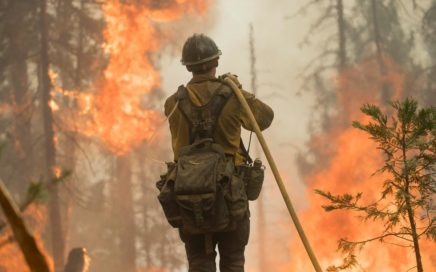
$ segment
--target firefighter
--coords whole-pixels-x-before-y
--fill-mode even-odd
[[[184,243],[190,272],[216,271],[215,259],[217,254],[214,248],[218,247],[220,258],[219,266],[221,272],[239,272],[244,271],[245,258],[244,254],[245,248],[248,242],[250,229],[249,212],[247,207],[244,217],[236,223],[236,227],[229,231],[217,232],[212,235],[213,250],[208,251],[205,245],[206,236],[202,234],[193,234],[186,231],[182,228],[179,229],[180,238]],[[190,102],[197,107],[205,106],[218,90],[223,87],[223,76],[216,78],[216,70],[221,52],[213,40],[204,34],[195,34],[186,40],[183,47],[181,62],[192,75],[192,79],[188,82],[186,88]],[[213,140],[222,147],[226,157],[234,162],[236,172],[239,166],[245,164],[249,156],[241,144],[241,128],[252,130],[248,117],[243,110],[236,96],[232,94],[225,103],[217,118],[217,124],[214,130]],[[181,148],[192,143],[191,135],[192,125],[178,103],[177,91],[167,99],[164,106],[165,114],[168,118],[171,135],[172,147],[175,161],[177,162]],[[273,113],[272,109],[249,92],[243,91],[245,97],[254,114],[261,130],[269,127],[273,119]]]

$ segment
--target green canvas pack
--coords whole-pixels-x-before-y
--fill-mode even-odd
[[[168,171],[157,184],[160,191],[158,198],[168,221],[173,227],[181,228],[186,232],[194,234],[202,234],[230,230],[234,227],[236,222],[243,218],[246,214],[248,209],[248,202],[243,179],[236,173],[233,158],[226,157],[223,148],[213,140],[213,136],[218,117],[221,111],[232,92],[224,83],[215,93],[206,105],[198,107],[191,104],[185,86],[179,86],[178,97],[179,108],[190,124],[190,140],[191,144],[182,148],[177,163],[168,163]]]

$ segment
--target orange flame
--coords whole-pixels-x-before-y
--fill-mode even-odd
[[[382,232],[383,226],[379,221],[363,222],[358,219],[355,213],[347,211],[338,211],[327,213],[320,206],[326,203],[324,198],[313,193],[313,189],[319,189],[337,194],[364,192],[364,202],[369,203],[379,199],[379,194],[384,177],[379,175],[371,176],[383,163],[383,158],[373,142],[369,139],[367,134],[351,127],[351,121],[358,120],[364,123],[368,121],[359,110],[364,103],[381,105],[380,90],[389,85],[391,100],[399,99],[405,84],[405,75],[398,65],[388,58],[384,58],[386,72],[381,76],[375,59],[369,59],[360,64],[343,71],[338,77],[337,100],[337,115],[332,129],[324,134],[313,137],[310,144],[317,149],[322,150],[328,145],[338,147],[330,159],[328,165],[312,173],[307,174],[304,178],[308,185],[307,192],[310,207],[301,214],[301,220],[311,243],[324,269],[332,265],[340,265],[344,256],[337,252],[337,243],[340,238],[345,238],[352,241],[359,241],[376,236]],[[415,265],[414,252],[409,248],[400,247],[390,244],[375,241],[366,245],[362,251],[356,252],[358,261],[360,265],[348,271],[382,271],[387,272],[406,271]],[[312,271],[313,268],[299,240],[294,239],[290,244],[290,248],[292,259],[290,264],[283,267],[283,271]],[[422,252],[424,267],[434,267],[435,257],[435,251],[429,249]],[[423,248],[430,246],[422,238],[420,242]]]
[[[78,132],[89,137],[94,137],[103,141],[116,155],[122,155],[150,137],[160,119],[161,115],[150,107],[146,107],[143,102],[145,96],[160,86],[160,76],[151,59],[152,54],[159,53],[168,37],[157,27],[159,23],[177,20],[190,13],[203,14],[207,9],[209,0],[185,0],[163,1],[137,0],[132,4],[122,3],[130,1],[112,0],[103,2],[102,8],[106,22],[104,33],[105,42],[102,46],[109,58],[108,64],[99,83],[95,83],[93,87],[99,90],[95,93],[70,90],[64,90],[56,85],[57,74],[51,70],[49,74],[53,84],[53,98],[48,102],[56,117],[64,119],[67,130],[78,126]],[[0,270],[13,271],[29,271],[15,243],[10,243],[0,249]],[[68,116],[61,104],[58,97],[69,97],[77,101],[79,110]],[[1,104],[0,113],[7,113],[17,111],[14,107]],[[56,176],[60,177],[60,170],[57,166],[53,170]],[[167,271],[155,268],[148,271]],[[0,236],[0,244],[4,237]],[[75,118],[69,121],[65,118]],[[41,211],[40,215],[47,213]]]
[[[154,111],[144,109],[141,105],[141,97],[160,85],[160,78],[150,59],[150,54],[158,52],[161,48],[162,38],[154,25],[156,22],[174,20],[178,18],[188,11],[204,12],[206,7],[205,1],[177,1],[163,9],[152,9],[145,5],[142,9],[135,5],[123,4],[118,1],[113,1],[102,7],[105,15],[107,24],[104,34],[106,42],[104,46],[105,51],[110,55],[110,62],[104,73],[105,79],[99,93],[95,98],[95,106],[97,110],[94,116],[97,134],[109,145],[112,150],[119,155],[126,153],[130,148],[149,138],[155,129],[156,121],[160,119],[160,115]]]
[[[79,115],[86,115],[90,117],[87,121],[80,125],[79,132],[85,135],[103,140],[110,149],[118,155],[122,155],[145,140],[149,139],[153,133],[162,116],[153,109],[146,108],[143,104],[144,96],[160,86],[160,78],[159,73],[154,67],[150,56],[159,52],[165,41],[165,35],[156,28],[157,23],[177,20],[187,13],[194,12],[201,14],[207,10],[207,0],[183,1],[185,0],[169,1],[163,4],[158,4],[152,1],[140,1],[135,4],[121,3],[123,2],[115,0],[106,2],[102,7],[106,21],[104,33],[105,42],[102,47],[110,57],[109,63],[104,73],[104,78],[99,86],[97,94],[93,95],[55,88],[55,91],[63,95],[76,98],[79,102],[80,110]],[[57,110],[56,103],[51,102],[52,110]],[[52,79],[56,77],[52,74]]]

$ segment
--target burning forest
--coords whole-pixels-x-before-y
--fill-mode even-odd
[[[269,3],[262,1],[186,0],[38,0],[3,0],[0,7],[0,272],[53,271],[159,272],[188,271],[188,259],[178,231],[169,225],[160,205],[156,183],[174,158],[168,121],[177,106],[166,116],[164,110],[165,101],[182,84],[187,84],[193,75],[180,64],[184,42],[194,33],[204,33],[215,41],[219,48],[217,74],[236,73],[243,88],[272,107],[275,118],[260,144],[246,131],[241,135],[253,158],[260,157],[267,169],[260,199],[250,202],[250,237],[245,252],[245,270],[252,272],[287,271],[387,271],[432,271],[436,265],[435,105],[436,101],[436,1],[343,0],[295,2],[282,0]],[[75,257],[81,260],[81,270],[69,270]],[[268,144],[272,155],[265,155]]]

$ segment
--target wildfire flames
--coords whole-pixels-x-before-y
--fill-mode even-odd
[[[54,97],[50,104],[51,108],[61,118],[68,121],[66,127],[70,129],[75,128],[83,135],[101,140],[115,154],[122,155],[152,136],[162,118],[161,114],[145,103],[148,95],[160,86],[160,75],[152,60],[152,56],[159,53],[173,34],[166,33],[159,28],[159,24],[177,21],[189,13],[204,14],[209,6],[208,0],[184,0],[162,1],[142,0],[132,1],[110,0],[101,5],[106,23],[104,34],[105,42],[102,46],[108,57],[108,64],[102,76],[92,87],[94,91],[78,91],[64,90],[56,85],[56,74],[51,70],[51,78],[54,84]],[[385,177],[379,175],[371,176],[384,160],[366,134],[350,126],[352,120],[366,121],[358,109],[363,103],[384,104],[380,95],[381,90],[385,90],[391,99],[399,99],[405,85],[405,77],[403,71],[391,60],[384,58],[384,73],[380,73],[377,60],[371,58],[342,72],[337,79],[337,100],[335,122],[329,130],[312,138],[310,145],[322,155],[327,146],[337,147],[337,151],[332,154],[325,152],[327,164],[305,175],[304,179],[308,185],[307,194],[310,207],[301,214],[301,220],[311,244],[323,267],[341,263],[343,256],[336,252],[337,242],[340,238],[346,238],[353,241],[366,239],[378,235],[384,226],[376,222],[361,222],[353,213],[341,211],[326,213],[320,206],[326,203],[321,197],[313,193],[314,188],[329,191],[335,194],[364,192],[365,202],[372,202],[379,198],[379,189]],[[357,253],[360,266],[352,271],[380,271],[387,272],[406,271],[414,266],[414,256],[411,249],[385,243],[382,245],[375,241],[365,246],[363,250]],[[288,245],[292,258],[288,265],[272,264],[272,271],[314,271],[301,242],[296,238]],[[0,262],[0,270],[13,271],[26,271],[22,257],[15,242],[3,246]],[[58,98],[66,96],[76,100],[78,107],[70,121],[64,116]],[[421,239],[424,267],[434,267],[436,262],[433,246]],[[9,233],[3,233],[0,237],[0,245],[4,242]],[[11,112],[11,108],[0,106],[0,112]],[[31,210],[32,215],[46,214],[39,210]],[[36,227],[34,231],[37,237],[43,228]],[[41,219],[37,226],[43,226],[45,220]],[[157,268],[147,271],[163,271]]]
[[[359,241],[378,236],[383,231],[383,225],[378,221],[361,222],[353,212],[345,211],[326,212],[320,207],[327,202],[322,197],[313,193],[316,188],[336,194],[364,192],[364,202],[371,203],[379,199],[379,192],[385,177],[379,175],[371,176],[383,163],[383,158],[375,145],[364,132],[351,127],[351,121],[356,120],[363,122],[367,121],[359,109],[363,103],[383,105],[380,95],[381,91],[388,86],[390,90],[391,100],[399,99],[405,85],[405,76],[395,63],[385,57],[384,61],[386,73],[381,76],[376,59],[369,59],[359,65],[349,68],[340,74],[337,83],[337,111],[333,128],[326,133],[314,137],[310,144],[318,150],[322,150],[334,145],[337,149],[331,157],[327,158],[328,162],[326,166],[307,174],[304,178],[308,185],[307,194],[310,207],[301,214],[301,221],[324,270],[328,266],[341,264],[344,256],[336,252],[338,239],[343,238],[352,241]],[[381,271],[385,272],[406,271],[415,266],[414,254],[412,249],[389,244],[394,240],[386,239],[383,245],[376,241],[366,245],[363,250],[355,252],[360,266],[348,271]],[[312,271],[313,268],[299,240],[296,239],[290,243],[291,259],[290,265],[284,267],[282,271]],[[423,261],[424,267],[435,267],[435,251],[430,248],[430,241],[426,244],[425,240],[421,238]]]
[[[108,58],[108,63],[101,77],[92,86],[89,90],[63,90],[56,81],[57,76],[54,70],[49,71],[53,86],[52,92],[53,97],[49,104],[56,117],[62,120],[61,129],[68,130],[74,130],[82,135],[100,140],[116,155],[122,155],[128,152],[134,147],[151,137],[157,125],[162,119],[162,115],[153,109],[154,105],[145,105],[149,101],[146,96],[160,86],[160,75],[151,58],[159,53],[169,40],[174,39],[173,35],[181,35],[170,31],[166,32],[159,28],[161,24],[175,22],[191,15],[204,14],[207,10],[210,0],[190,0],[158,1],[140,0],[132,1],[112,0],[102,2],[101,8],[105,19],[106,25],[103,33],[105,41],[102,47]],[[0,245],[2,253],[0,257],[0,271],[29,271],[16,243],[5,241],[11,233],[5,232],[0,237]],[[67,97],[75,101],[77,108],[69,109],[61,105],[60,99]],[[38,240],[45,225],[45,220],[40,220],[33,232]],[[19,110],[14,107],[1,104],[0,113],[9,113]],[[30,224],[34,221],[33,217],[44,216],[45,212],[40,210],[30,209],[32,216]],[[157,267],[148,271],[163,271]]]
[[[101,83],[96,86],[98,90],[96,94],[61,90],[58,86],[55,90],[65,96],[77,98],[80,109],[77,113],[82,121],[79,128],[79,133],[102,140],[117,155],[125,154],[133,147],[150,138],[159,122],[162,118],[160,113],[144,106],[144,97],[160,86],[160,77],[151,60],[151,56],[159,52],[165,43],[167,36],[157,28],[157,24],[177,20],[187,13],[192,12],[201,14],[205,12],[208,6],[206,0],[186,1],[166,1],[162,4],[145,1],[109,1],[102,6],[106,22],[104,33],[105,42],[103,48],[110,58]],[[53,100],[51,107],[55,111],[59,108]],[[52,72],[52,80],[56,76]],[[85,122],[83,117],[88,117]]]

